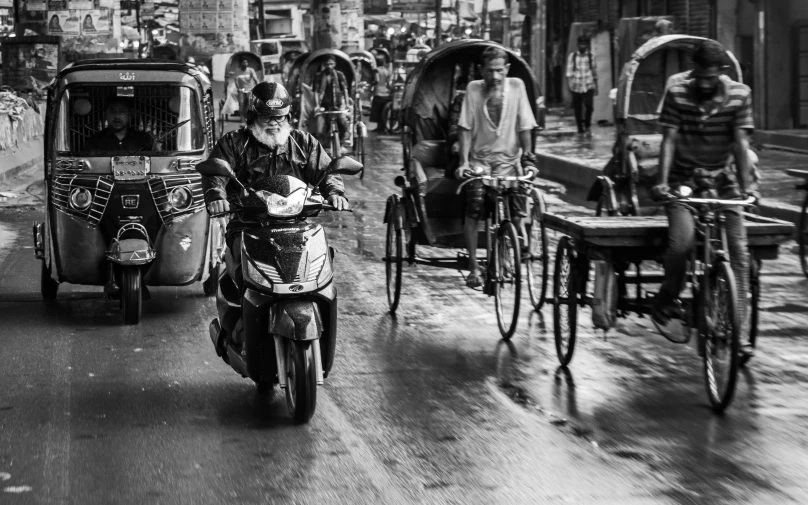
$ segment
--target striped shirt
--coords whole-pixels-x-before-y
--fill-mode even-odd
[[[585,93],[589,90],[594,90],[596,87],[595,81],[597,81],[597,64],[595,56],[589,51],[582,53],[579,51],[575,51],[569,54],[567,65],[567,71],[566,73],[570,90],[574,93]]]
[[[753,130],[754,126],[751,99],[751,91],[748,86],[734,81],[725,76],[721,76],[718,94],[711,101],[699,102],[694,94],[695,80],[689,79],[675,84],[668,89],[658,123],[664,128],[675,128],[678,132],[671,175],[690,177],[695,169],[700,168],[715,170],[726,168],[734,141],[734,128]]]

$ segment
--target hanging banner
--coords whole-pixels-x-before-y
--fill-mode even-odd
[[[67,10],[67,0],[47,0],[47,11],[58,11]]]
[[[48,35],[80,35],[80,23],[77,10],[70,10],[68,11],[48,11]]]
[[[68,0],[67,5],[69,10],[89,10],[93,9],[94,5],[92,0]]]
[[[155,6],[154,2],[148,1],[150,2],[145,2],[141,4],[140,11],[140,16],[142,21],[149,21],[154,19],[155,15]]]
[[[0,0],[0,8],[5,9],[12,9],[14,4],[12,0]],[[5,13],[7,14],[2,14],[5,15],[9,15],[9,13]]]
[[[47,0],[28,0],[25,4],[26,6],[25,10],[30,11],[47,11]]]
[[[248,27],[249,19],[246,0],[179,0],[179,21],[181,34],[180,43],[186,56],[205,57],[215,54],[230,53],[245,49],[248,45]]]
[[[434,0],[390,0],[390,10],[394,12],[418,12],[422,13],[435,11],[436,4]]]
[[[388,4],[387,0],[363,0],[363,9],[364,15],[373,15],[388,14]]]
[[[81,31],[83,35],[90,35],[107,34],[111,33],[110,11],[106,9],[96,9],[94,10],[82,11],[83,18]]]

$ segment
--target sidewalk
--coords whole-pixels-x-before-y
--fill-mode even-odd
[[[562,183],[580,191],[588,191],[610,159],[615,136],[615,126],[592,126],[592,135],[588,137],[577,134],[574,118],[565,114],[563,110],[557,109],[547,116],[547,127],[537,141],[536,150],[541,162],[541,173],[543,177]],[[803,181],[786,175],[786,170],[792,168],[808,168],[808,154],[758,147],[753,141],[753,149],[758,154],[760,161],[758,168],[761,174],[760,190],[763,198],[761,213],[766,216],[778,218],[796,223],[805,193],[794,187]]]

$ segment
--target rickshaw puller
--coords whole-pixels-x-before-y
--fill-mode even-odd
[[[219,164],[232,168],[239,180],[246,186],[254,184],[264,177],[275,175],[292,175],[311,185],[316,184],[332,160],[320,144],[311,134],[292,128],[289,119],[291,99],[285,87],[274,82],[262,82],[251,90],[247,112],[247,127],[225,134],[217,143],[210,157],[201,163]],[[237,200],[241,191],[238,185],[226,177],[212,176],[203,176],[202,180],[207,211],[212,215],[220,214],[230,211],[229,200]],[[240,216],[234,216],[229,222],[227,228],[227,247],[226,265],[231,278],[239,284],[241,278],[236,274],[241,262],[239,231],[258,224]],[[319,185],[320,192],[332,206],[339,210],[348,210],[350,206],[344,195],[344,187],[340,175],[329,175]]]
[[[342,71],[336,69],[336,58],[330,54],[326,59],[323,70],[316,75],[314,84],[315,104],[315,110],[332,112],[346,109],[349,102],[349,91],[346,77]],[[322,115],[317,115],[316,124],[319,142],[327,145],[330,134],[329,117]],[[338,126],[340,147],[344,144],[349,127],[348,114],[340,114],[335,117]]]
[[[89,137],[84,147],[85,151],[121,151],[134,153],[139,150],[151,150],[153,146],[153,139],[148,133],[132,128],[130,124],[131,118],[131,102],[128,97],[118,96],[113,96],[107,99],[105,106],[105,116],[107,127]]]
[[[237,91],[239,98],[239,112],[242,123],[246,122],[249,107],[250,91],[255,86],[260,83],[256,71],[252,68],[248,66],[249,61],[245,58],[240,61],[240,69],[235,78]]]
[[[459,166],[454,174],[460,179],[479,174],[471,173],[470,165],[488,175],[501,176],[523,175],[523,166],[535,166],[535,156],[532,152],[532,130],[537,127],[524,83],[519,79],[506,77],[510,67],[507,53],[500,48],[490,47],[483,52],[483,79],[470,82],[467,86],[459,122]],[[468,287],[478,287],[483,283],[476,256],[479,222],[485,215],[485,189],[481,180],[471,182],[464,187],[466,202],[464,230],[465,241],[468,249],[470,272],[466,282]],[[523,238],[525,234],[522,224],[522,217],[526,217],[526,198],[522,195],[512,194],[509,200],[512,220]]]
[[[750,183],[747,151],[749,147],[748,134],[754,129],[750,88],[721,74],[725,59],[725,49],[716,41],[705,41],[694,53],[695,68],[688,79],[671,87],[668,91],[659,121],[664,130],[660,165],[659,184],[652,188],[652,197],[665,200],[671,188],[687,185],[696,190],[706,187],[716,188],[722,199],[739,198],[745,193],[758,197]],[[681,328],[682,312],[679,297],[685,285],[687,262],[696,243],[694,216],[684,205],[673,202],[667,206],[669,243],[664,262],[665,277],[652,312],[652,318],[659,331],[672,342],[685,343],[690,335]],[[749,281],[749,260],[742,208],[738,206],[724,210],[729,254],[739,294],[741,320],[745,321],[746,303]],[[734,153],[737,177],[726,169],[729,155]]]

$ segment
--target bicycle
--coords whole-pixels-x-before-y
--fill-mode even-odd
[[[330,154],[333,159],[341,155],[341,146],[339,136],[339,129],[336,117],[342,114],[348,114],[350,110],[328,111],[323,110],[315,112],[315,117],[320,115],[327,116],[330,128],[330,147],[331,151]]]
[[[494,196],[494,205],[486,211],[485,224],[486,249],[484,293],[495,298],[495,305],[498,325],[503,338],[509,339],[516,330],[521,300],[521,279],[522,249],[519,235],[510,215],[510,206],[505,204],[512,196],[507,192],[515,183],[519,191],[528,188],[526,193],[534,198],[531,201],[535,209],[539,205],[539,212],[543,211],[543,199],[538,191],[533,192],[529,189],[538,185],[532,181],[535,175],[535,170],[529,170],[525,176],[474,176],[464,181],[457,189],[458,195],[466,184],[479,179],[486,183],[487,193],[486,198]],[[532,219],[529,223],[530,231],[526,238],[528,285],[533,305],[538,310],[543,302],[546,288],[548,254],[547,256],[546,231],[539,215],[539,223]],[[533,254],[538,246],[541,252],[537,255]],[[538,215],[531,212],[528,219]]]

